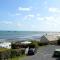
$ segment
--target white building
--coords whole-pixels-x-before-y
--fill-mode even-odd
[[[11,47],[11,42],[1,42],[0,45],[1,48],[6,48],[10,49]]]
[[[33,43],[28,41],[25,41],[21,42],[21,44],[29,44]]]

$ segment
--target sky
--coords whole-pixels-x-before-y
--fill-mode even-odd
[[[60,0],[0,0],[0,30],[7,30],[16,31],[14,30],[19,31],[60,31]]]

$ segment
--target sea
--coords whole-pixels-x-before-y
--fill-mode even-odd
[[[27,40],[31,40],[29,39],[34,40],[40,39],[41,36],[45,34],[46,34],[46,32],[36,31],[0,31],[0,41],[16,41]]]

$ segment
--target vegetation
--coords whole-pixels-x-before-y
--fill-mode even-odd
[[[8,50],[3,49],[6,51],[0,51],[0,60],[9,59],[9,58],[13,58],[24,55],[25,51],[24,49],[9,49],[11,50],[7,49]]]
[[[32,43],[27,45],[22,44],[21,46],[20,42],[18,43],[12,43],[11,47],[12,45],[12,48],[11,49],[1,48],[0,49],[0,60],[8,59],[17,60],[24,56],[25,56],[25,48],[28,46],[34,48],[38,48],[40,46],[46,45],[48,44],[41,43],[38,41],[33,40],[35,41],[33,41],[31,40]],[[58,40],[59,41],[60,43],[60,40]]]
[[[27,55],[23,55],[21,56],[16,57],[12,58],[7,59],[9,60],[21,60],[25,58],[26,56]]]
[[[38,45],[41,46],[48,45],[48,43],[44,43],[38,42]]]
[[[60,45],[60,37],[57,41],[57,44]]]
[[[42,43],[38,41],[31,41],[33,46],[34,43],[35,47],[37,47],[47,45],[49,44],[47,43]]]
[[[4,48],[0,48],[0,52],[5,51],[10,49]]]

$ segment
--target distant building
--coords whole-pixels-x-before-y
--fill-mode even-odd
[[[49,41],[44,35],[40,38],[40,42],[43,43],[48,43]]]
[[[9,42],[1,42],[0,44],[0,48],[6,48],[10,49],[11,47],[11,43]]]
[[[40,42],[43,43],[53,44],[57,44],[58,36],[59,35],[51,34],[46,34],[48,35],[44,35],[40,38]]]
[[[21,42],[21,44],[29,44],[33,43],[28,41],[25,41]]]

